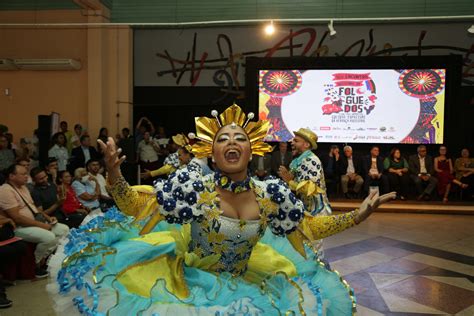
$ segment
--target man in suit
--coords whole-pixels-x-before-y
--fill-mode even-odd
[[[272,152],[271,159],[271,171],[272,175],[277,175],[279,170],[280,166],[285,166],[288,170],[289,166],[289,165],[292,160],[292,156],[291,152],[288,151],[288,143],[284,142],[280,142],[282,143],[279,143],[279,150],[277,151]]]
[[[427,155],[427,150],[425,145],[420,145],[417,149],[418,154],[409,157],[409,170],[410,178],[412,179],[416,186],[418,196],[416,200],[430,200],[433,192],[437,185],[438,181],[435,176],[433,160],[431,156]]]
[[[338,165],[340,157],[339,148],[337,145],[331,145],[329,153],[321,155],[320,159],[323,165],[324,176],[325,178],[327,190],[327,195],[335,194],[337,190],[337,186],[339,182],[339,174]]]
[[[364,183],[364,191],[369,194],[369,187],[379,187],[380,192],[381,194],[388,193],[389,189],[389,185],[387,175],[383,174],[384,168],[383,159],[379,156],[380,150],[378,146],[372,146],[370,151],[370,155],[366,156],[363,160],[363,167],[365,180]]]
[[[362,165],[361,161],[357,157],[353,156],[353,151],[351,146],[344,146],[344,154],[339,160],[338,169],[341,176],[341,185],[343,193],[346,198],[355,198],[358,194],[359,196],[364,180],[361,176],[362,172]],[[349,193],[349,184],[354,182],[353,190],[354,194]]]
[[[270,154],[266,154],[263,156],[253,155],[252,160],[250,163],[250,168],[252,176],[256,176],[261,180],[262,180],[268,176],[271,175],[271,156]]]
[[[86,135],[81,135],[80,140],[81,146],[77,147],[72,150],[71,159],[71,165],[70,163],[71,168],[70,173],[74,175],[74,171],[78,168],[83,168],[86,166],[86,162],[91,159],[100,159],[100,156],[97,151],[94,147],[90,146],[90,136]]]

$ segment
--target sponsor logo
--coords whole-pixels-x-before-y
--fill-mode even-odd
[[[322,126],[321,125],[320,130],[328,131],[331,130],[331,127],[327,126]]]

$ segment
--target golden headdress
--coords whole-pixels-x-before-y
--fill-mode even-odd
[[[216,110],[211,111],[212,118],[208,117],[195,117],[196,131],[196,135],[191,133],[187,135],[192,139],[195,138],[199,140],[193,145],[191,150],[195,156],[199,158],[208,157],[212,156],[212,148],[215,136],[221,127],[234,124],[243,128],[249,138],[251,146],[252,154],[262,156],[266,153],[272,151],[272,147],[268,144],[262,141],[266,135],[270,125],[268,121],[249,122],[254,118],[254,114],[251,111],[247,116],[238,105],[234,104],[220,114],[220,116]]]
[[[173,142],[180,147],[184,147],[188,152],[190,152],[192,151],[192,147],[188,138],[188,137],[181,133],[173,136],[172,137]]]

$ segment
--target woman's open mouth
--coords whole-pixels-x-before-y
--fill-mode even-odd
[[[230,163],[235,163],[239,161],[241,155],[239,151],[234,149],[229,149],[231,150],[226,151],[224,155],[225,160]]]

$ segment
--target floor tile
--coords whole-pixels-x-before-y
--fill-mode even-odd
[[[415,302],[450,314],[454,314],[461,311],[474,304],[474,292],[461,288],[419,276],[413,277],[386,287],[381,292],[382,296],[386,293]]]

